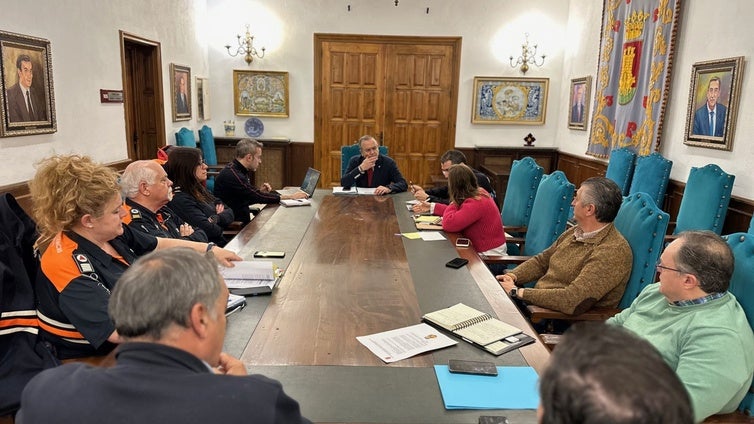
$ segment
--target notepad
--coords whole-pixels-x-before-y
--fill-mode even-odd
[[[450,307],[423,315],[423,320],[449,331],[465,340],[478,346],[497,356],[510,350],[510,344],[516,343],[522,340],[499,343],[507,338],[521,334],[522,330],[501,321],[484,312],[479,311],[464,304],[460,303]],[[529,336],[522,335],[522,339]]]
[[[280,204],[286,207],[306,206],[310,206],[311,204],[311,200],[309,199],[280,199]]]
[[[539,397],[537,389],[538,379],[536,371],[530,367],[498,367],[498,376],[486,376],[466,374],[455,374],[448,371],[447,365],[435,365],[434,367],[441,393],[446,409],[536,409],[539,403]]]
[[[234,294],[247,296],[271,293],[282,275],[282,272],[270,261],[242,261],[234,263],[233,268],[219,267],[221,274],[224,278],[229,291]]]

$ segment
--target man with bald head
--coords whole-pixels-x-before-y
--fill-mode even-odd
[[[208,237],[202,229],[194,229],[188,224],[182,221],[180,217],[166,206],[172,198],[172,181],[168,178],[164,169],[156,162],[152,160],[140,160],[130,163],[122,175],[120,184],[123,195],[126,199],[123,207],[126,212],[123,223],[135,229],[158,237],[173,238],[180,238],[193,241],[208,242]]]

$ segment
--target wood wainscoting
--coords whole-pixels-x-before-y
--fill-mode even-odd
[[[604,176],[608,164],[604,161],[571,155],[560,151],[557,168],[565,173],[568,179],[578,187],[586,179],[595,176]],[[729,234],[736,232],[747,232],[749,224],[754,214],[754,200],[732,195],[722,233]],[[670,179],[664,202],[661,209],[669,213],[671,222],[676,221],[686,183]]]

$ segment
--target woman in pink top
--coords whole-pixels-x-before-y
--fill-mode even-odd
[[[471,240],[472,244],[478,253],[493,255],[506,255],[506,240],[500,213],[494,201],[486,190],[478,186],[476,177],[471,169],[463,163],[451,166],[448,175],[448,181],[450,204],[446,205],[437,204],[434,211],[437,216],[441,213],[443,230],[447,232],[459,232]]]

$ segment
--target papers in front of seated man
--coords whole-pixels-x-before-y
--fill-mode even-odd
[[[277,283],[282,273],[271,261],[243,261],[235,262],[233,268],[219,267],[221,275],[223,276],[230,292],[239,295],[254,295],[270,293]]]
[[[344,189],[344,187],[337,186],[339,187],[333,187],[333,195],[375,195],[376,188],[350,187],[349,189]]]
[[[358,336],[357,340],[383,361],[387,363],[391,363],[414,356],[421,353],[450,346],[457,344],[457,342],[443,334],[438,330],[426,324],[422,323],[420,324],[365,336]]]
[[[309,199],[280,199],[280,204],[287,207],[306,206],[312,205],[311,204],[311,200]]]

